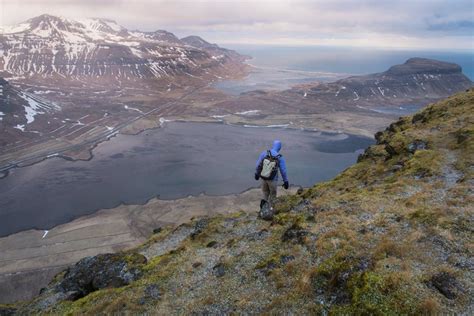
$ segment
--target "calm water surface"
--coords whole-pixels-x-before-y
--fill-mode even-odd
[[[90,161],[69,161],[59,158],[52,158],[31,166],[12,170],[9,176],[0,180],[0,235],[3,236],[31,228],[47,229],[99,209],[114,207],[121,203],[135,204],[142,203],[155,196],[165,199],[173,199],[203,193],[211,195],[222,195],[241,192],[259,184],[253,178],[255,161],[260,152],[270,146],[274,138],[279,138],[283,143],[282,154],[286,157],[290,183],[306,186],[331,178],[355,162],[359,151],[373,142],[372,139],[342,134],[332,134],[285,129],[265,128],[248,128],[218,124],[184,123],[175,122],[167,124],[165,128],[147,131],[137,136],[120,135],[107,142],[100,144],[94,151],[94,158]]]

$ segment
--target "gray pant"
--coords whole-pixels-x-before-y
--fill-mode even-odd
[[[270,180],[266,180],[262,179],[261,181],[262,185],[263,199],[267,201],[270,205],[272,205],[276,198],[277,194],[277,181]]]

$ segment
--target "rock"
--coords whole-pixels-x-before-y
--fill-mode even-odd
[[[430,280],[430,284],[438,290],[442,294],[449,299],[455,299],[459,294],[464,292],[464,290],[460,283],[457,280],[455,276],[447,272],[441,272],[432,276]]]
[[[264,220],[272,220],[275,213],[273,209],[269,204],[270,203],[264,202],[266,203],[263,203],[261,208],[258,214],[258,217]]]
[[[299,195],[303,194],[304,192],[304,191],[303,187],[299,187],[297,190],[296,194]]]
[[[225,275],[225,268],[223,264],[221,263],[219,263],[213,267],[213,272],[216,277],[221,277]]]
[[[76,293],[77,292],[69,292],[65,293],[61,292],[57,292],[40,299],[36,305],[36,307],[40,309],[41,310],[45,310],[52,306],[56,305],[58,302],[67,300],[71,300],[75,299]]]
[[[409,144],[407,149],[408,149],[409,152],[413,154],[417,151],[419,150],[423,150],[427,149],[427,143],[421,140],[415,140],[415,141]]]
[[[161,232],[162,230],[162,228],[160,227],[153,229],[153,234],[157,234]]]
[[[195,239],[207,226],[209,223],[209,219],[207,218],[202,218],[195,222],[194,228],[190,235],[191,239]]]
[[[144,298],[146,299],[150,299],[155,300],[160,299],[161,295],[158,285],[154,284],[151,284],[146,287],[144,292],[145,294]]]
[[[311,208],[311,201],[308,199],[304,199],[304,200],[297,204],[293,209],[293,211],[298,212],[309,211]]]
[[[396,172],[402,169],[403,167],[404,166],[400,164],[396,164],[392,166],[390,170],[393,172]]]
[[[379,131],[375,133],[374,137],[376,140],[376,144],[381,144],[382,142],[382,136],[385,134],[381,131]]]
[[[280,262],[281,264],[285,264],[291,261],[295,260],[295,256],[291,255],[282,255],[280,258]]]
[[[456,139],[458,144],[462,144],[463,143],[474,136],[472,130],[466,129],[461,129],[456,132],[455,133]]]
[[[291,227],[286,230],[282,237],[282,241],[287,242],[285,241],[290,241],[294,240],[298,243],[300,244],[304,243],[304,237],[308,235],[310,233],[309,232],[303,229],[294,223]]]
[[[193,266],[191,267],[196,268],[202,265],[202,263],[200,262],[196,262],[191,265]]]
[[[127,285],[136,280],[141,276],[141,272],[136,266],[146,263],[146,258],[140,254],[132,254],[128,255],[120,254],[101,254],[93,257],[87,257],[81,260],[72,267],[68,269],[60,283],[55,286],[54,291],[60,294],[59,300],[75,300],[85,296],[92,292],[103,288],[112,287],[119,287]]]
[[[206,247],[211,248],[215,247],[218,243],[216,241],[213,241],[209,242],[206,246]]]
[[[0,316],[8,316],[15,315],[17,309],[12,307],[4,307],[0,306]]]

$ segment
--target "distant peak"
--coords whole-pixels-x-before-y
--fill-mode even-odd
[[[188,45],[199,48],[218,48],[218,45],[209,43],[200,37],[195,35],[190,35],[192,36],[188,36],[181,39],[181,41]]]
[[[44,14],[37,16],[30,19],[26,22],[32,22],[49,21],[63,22],[67,21],[67,19],[61,16],[56,16],[48,14]]]
[[[462,68],[457,64],[426,58],[415,57],[409,59],[403,64],[392,66],[386,73],[393,75],[405,75],[423,73],[458,73],[462,72]]]

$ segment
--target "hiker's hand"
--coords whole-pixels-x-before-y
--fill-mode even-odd
[[[284,181],[283,187],[285,188],[283,189],[288,189],[289,187],[289,182],[288,181]]]
[[[259,176],[256,172],[255,175],[255,180],[259,180]]]

